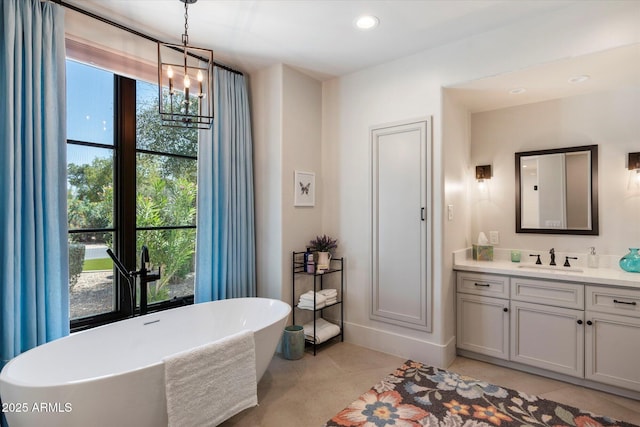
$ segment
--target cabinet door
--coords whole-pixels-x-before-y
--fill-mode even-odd
[[[586,342],[585,348],[586,360],[585,377],[592,380],[637,391],[640,391],[640,318],[631,317],[587,311],[586,316],[585,336]]]
[[[584,367],[584,311],[529,303],[511,300],[511,360],[533,366],[578,377],[583,377]]]
[[[509,301],[507,300],[461,293],[457,293],[457,347],[466,350],[508,360],[509,356]]]
[[[430,264],[431,260],[430,225],[431,219],[429,201],[430,176],[428,169],[429,161],[430,125],[427,120],[373,128],[371,132],[372,156],[372,172],[371,201],[372,223],[371,318],[423,330],[430,330]]]

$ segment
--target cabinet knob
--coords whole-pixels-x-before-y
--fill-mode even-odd
[[[592,321],[588,320],[590,321],[587,321],[587,325],[592,325],[593,324]]]
[[[577,323],[580,325],[584,324],[583,323],[583,321],[579,319],[578,321],[577,319]]]
[[[504,312],[508,312],[510,310],[506,307],[504,307],[503,310]]]

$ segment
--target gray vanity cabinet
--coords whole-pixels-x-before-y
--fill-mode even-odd
[[[607,384],[630,389],[640,391],[640,290],[602,287],[587,285],[586,290],[586,300],[585,353],[586,359],[585,378]]]
[[[464,273],[466,274],[458,274],[457,287],[457,347],[462,349],[497,358],[509,360],[509,282],[508,277],[484,274]]]
[[[536,367],[582,378],[584,369],[584,285],[577,283],[510,277],[511,290],[510,343],[510,360]]]
[[[458,354],[613,392],[637,399],[640,393],[640,289],[631,287],[602,286],[575,282],[464,271],[457,271],[457,344]]]
[[[584,311],[515,301],[511,301],[511,311],[510,360],[545,369],[582,378],[584,366]]]

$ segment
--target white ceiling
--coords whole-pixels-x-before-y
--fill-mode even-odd
[[[216,61],[248,73],[279,63],[290,65],[320,80],[332,78],[475,35],[577,4],[579,0],[286,0],[200,0],[188,7],[190,45],[213,49]],[[640,47],[636,45],[534,67],[529,69],[457,85],[450,89],[472,113],[619,87],[640,87]],[[83,9],[130,27],[166,42],[180,43],[184,27],[184,4],[179,0],[63,0]],[[355,29],[353,22],[361,14],[371,14],[379,17],[380,23],[376,29],[365,32]],[[567,83],[568,78],[578,74],[587,74],[592,77],[585,83],[572,85]],[[528,90],[521,95],[510,95],[508,90],[522,86]]]
[[[366,0],[200,0],[189,6],[189,36],[191,45],[212,49],[218,61],[248,72],[278,63],[288,64],[320,79],[338,76],[481,33],[539,14],[548,13],[577,2],[573,0]],[[180,43],[184,27],[184,4],[178,0],[65,0],[66,2],[136,29],[166,42]],[[363,14],[372,14],[379,18],[381,24],[374,30],[363,32],[355,29],[353,25],[355,18]]]
[[[629,88],[640,89],[640,45],[636,44],[566,59],[492,77],[477,80],[453,86],[447,90],[473,113],[567,97],[602,91]],[[590,76],[586,81],[571,84],[570,78],[583,75]],[[510,90],[519,88],[526,89],[523,93],[511,94]]]

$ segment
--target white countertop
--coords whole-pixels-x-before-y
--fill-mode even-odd
[[[476,261],[472,259],[471,248],[458,250],[453,253],[453,270],[526,277],[579,282],[589,284],[617,286],[630,287],[640,289],[640,273],[630,273],[621,269],[614,260],[620,257],[614,256],[604,256],[600,257],[602,267],[596,268],[588,268],[585,264],[586,254],[579,255],[577,260],[571,260],[572,267],[565,270],[563,266],[566,256],[576,256],[576,254],[566,254],[556,252],[556,267],[550,267],[548,261],[549,255],[540,251],[521,250],[521,263],[510,262],[510,250],[494,248],[494,261]],[[534,257],[529,257],[530,253],[540,253],[543,264],[536,266]]]

